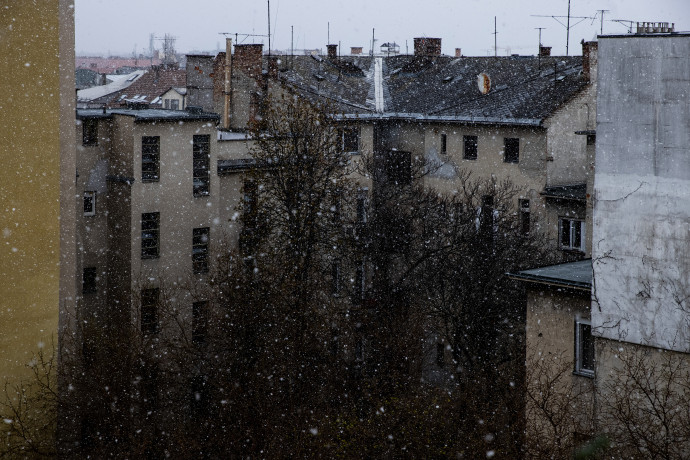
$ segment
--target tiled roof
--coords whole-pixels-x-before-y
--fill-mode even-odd
[[[108,103],[125,89],[134,83],[145,74],[143,70],[139,70],[127,75],[125,75],[106,85],[102,85],[80,90],[77,93],[78,102],[89,103],[89,102],[100,103]]]
[[[371,115],[484,123],[509,123],[538,125],[558,108],[587,85],[582,72],[582,57],[549,56],[540,58],[533,56],[505,57],[471,57],[453,58],[446,56],[423,58],[411,56],[378,57],[362,56],[348,56],[335,60],[305,56],[287,57],[280,74],[281,78],[288,86],[312,99],[325,99],[334,104],[336,110],[346,114]],[[491,82],[488,94],[480,93],[477,81],[481,73],[487,74]],[[377,74],[376,59],[380,69]]]
[[[186,87],[186,70],[155,68],[150,70],[124,91],[121,96],[122,101],[126,100],[135,100],[138,102],[145,102],[151,104],[152,108],[156,107],[160,107],[160,99],[156,105],[150,103],[173,87]]]

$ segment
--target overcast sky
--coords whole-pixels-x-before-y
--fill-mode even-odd
[[[479,56],[493,55],[494,41],[494,16],[496,16],[498,54],[535,54],[539,41],[538,28],[542,27],[542,44],[553,48],[551,53],[563,56],[566,52],[566,18],[568,11],[568,0],[309,0],[271,0],[271,49],[289,50],[291,43],[291,26],[294,26],[294,49],[324,48],[328,40],[330,22],[330,42],[341,44],[342,53],[349,53],[351,46],[362,46],[368,53],[374,28],[378,46],[385,42],[397,42],[404,54],[407,46],[412,53],[414,36],[441,37],[444,54],[454,54],[456,48],[461,48],[464,55]],[[167,32],[175,37],[177,52],[214,51],[224,46],[224,33],[238,34],[239,43],[269,43],[266,37],[247,37],[248,34],[267,35],[267,0],[75,0],[76,54],[117,54],[130,57],[136,48],[137,53],[148,53],[150,33],[162,38]],[[571,0],[571,16],[589,17],[594,19],[571,18],[570,54],[581,54],[580,39],[593,40],[600,30],[601,9],[605,9],[603,29],[604,34],[627,33],[627,26],[610,20],[618,19],[636,21],[675,22],[677,31],[690,31],[690,0]],[[562,16],[557,18],[537,17],[533,15]],[[160,49],[162,41],[156,40],[155,47]]]

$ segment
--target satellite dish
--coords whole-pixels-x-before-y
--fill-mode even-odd
[[[482,73],[478,75],[477,79],[477,83],[479,91],[483,94],[488,94],[491,88],[491,81],[489,75],[485,73]]]

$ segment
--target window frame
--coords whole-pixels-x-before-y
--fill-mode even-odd
[[[585,251],[586,237],[586,231],[585,220],[581,219],[566,217],[559,217],[558,235],[559,249],[566,251],[576,251],[584,253]],[[574,235],[573,228],[575,223],[579,224],[579,231],[580,243],[579,247],[574,245]],[[564,244],[563,240],[564,232],[564,226],[567,223],[568,230],[568,244]]]
[[[84,191],[83,198],[83,209],[84,207],[83,215],[86,217],[90,217],[95,216],[96,212],[96,205],[97,191]],[[91,210],[87,211],[87,203],[90,199],[90,209]]]
[[[160,257],[160,212],[152,212],[150,213],[142,213],[141,218],[141,259],[155,259]],[[145,244],[145,241],[151,241],[155,244]]]
[[[582,376],[592,378],[595,376],[595,360],[594,337],[591,333],[591,321],[576,316],[575,321],[575,339],[574,350],[575,360],[574,358],[575,367],[573,373]],[[591,362],[591,369],[586,366],[585,358],[586,359]],[[589,352],[585,348],[587,345],[585,340],[589,339]],[[589,328],[589,334],[582,330],[584,328]],[[583,355],[586,354],[592,354],[588,357]]]
[[[192,249],[192,259],[193,273],[198,274],[207,273],[209,270],[209,256],[210,227],[193,228]]]
[[[528,235],[531,229],[530,200],[525,198],[518,199],[520,218],[520,230],[522,235]]]
[[[344,153],[352,155],[358,155],[360,152],[360,139],[361,135],[359,126],[351,127],[340,127],[337,131],[337,140],[340,150]],[[355,147],[353,151],[353,146]]]
[[[150,335],[158,333],[160,329],[158,310],[158,306],[160,299],[160,289],[158,288],[141,289],[140,310],[140,326],[141,332],[145,335]]]
[[[468,160],[474,161],[478,159],[478,135],[463,135],[463,159]]]
[[[441,144],[440,154],[445,155],[448,153],[447,148],[447,135],[446,133],[442,133],[440,138]]]
[[[520,143],[520,138],[510,137],[504,137],[504,162],[517,164],[519,163]]]
[[[210,154],[211,152],[210,135],[205,134],[203,135],[193,135],[192,143],[193,157],[193,197],[205,197],[210,195]]]
[[[159,182],[160,178],[160,136],[142,136],[141,141],[141,175],[143,183],[148,183]]]

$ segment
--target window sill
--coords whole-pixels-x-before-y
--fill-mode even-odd
[[[596,376],[595,375],[594,371],[587,371],[581,370],[579,371],[575,370],[577,371],[573,371],[573,375],[588,378],[592,379]]]

